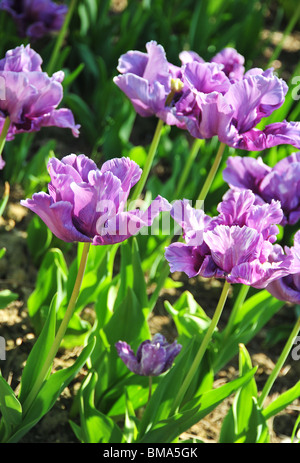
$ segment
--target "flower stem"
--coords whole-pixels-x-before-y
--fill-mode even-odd
[[[152,376],[147,377],[149,378],[149,389],[148,398],[148,402],[149,402],[151,397],[152,391]]]
[[[231,334],[235,319],[240,308],[244,302],[246,298],[250,288],[250,286],[246,285],[242,285],[242,286],[236,299],[232,310],[227,324],[224,330],[223,335],[223,341],[222,341],[225,345],[225,342],[230,334]]]
[[[66,35],[68,27],[72,17],[77,1],[78,0],[71,0],[63,25],[57,37],[56,41],[47,69],[47,74],[52,75],[55,69],[56,62],[64,39]]]
[[[50,368],[59,348],[64,336],[68,326],[70,320],[73,314],[75,306],[80,290],[82,282],[87,261],[90,243],[84,243],[81,259],[77,275],[72,293],[63,319],[60,325],[52,345],[48,353],[47,357],[39,374],[31,390],[24,403],[23,408],[23,412],[25,415],[29,408],[39,391]]]
[[[180,405],[189,386],[192,381],[195,374],[201,362],[206,351],[208,345],[211,340],[214,331],[217,325],[223,310],[230,288],[230,284],[226,281],[225,281],[221,295],[214,314],[208,329],[203,339],[199,349],[189,370],[182,384],[174,401],[173,407],[170,414],[171,415],[175,413]]]
[[[200,193],[197,199],[199,201],[204,201],[209,191],[215,177],[222,158],[226,144],[221,142],[214,161],[209,173],[204,184]]]
[[[144,187],[148,177],[153,161],[161,135],[162,129],[164,122],[163,120],[159,119],[156,128],[150,147],[144,168],[140,179],[133,192],[132,201],[137,200],[141,193]]]
[[[2,154],[6,140],[7,135],[10,125],[10,118],[7,116],[5,119],[0,137],[0,159]]]
[[[263,404],[269,393],[282,367],[285,362],[293,344],[294,344],[295,340],[300,329],[300,316],[299,316],[290,335],[272,372],[268,378],[263,389],[261,394],[258,400],[258,405],[263,408]]]
[[[204,141],[203,139],[195,139],[195,140],[191,149],[188,157],[178,183],[175,193],[175,199],[179,197],[185,184],[194,161],[198,153],[200,148]]]

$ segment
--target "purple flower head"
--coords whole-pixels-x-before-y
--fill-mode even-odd
[[[0,61],[0,83],[4,88],[0,100],[0,130],[2,130],[5,119],[8,116],[10,120],[10,124],[6,140],[12,140],[16,134],[24,132],[30,132],[39,131],[42,127],[53,126],[70,129],[75,137],[78,137],[80,126],[75,124],[72,112],[68,109],[63,108],[57,109],[63,97],[63,88],[61,83],[64,78],[64,73],[61,71],[54,73],[50,78],[41,68],[42,60],[39,54],[32,50],[28,44],[25,48],[23,45],[7,52],[5,58]]]
[[[136,356],[130,346],[125,342],[120,341],[115,344],[119,356],[132,373],[144,376],[157,376],[165,372],[172,366],[174,359],[179,353],[182,347],[182,346],[175,341],[171,344],[168,343],[163,335],[157,333],[153,337],[152,341],[148,340],[141,343],[137,350]]]
[[[137,113],[143,117],[155,115],[163,110],[168,95],[171,91],[171,79],[172,77],[163,47],[154,41],[146,43],[147,53],[136,51],[130,51],[120,57],[117,69],[121,74],[115,77],[114,81],[119,88],[124,92],[131,101]]]
[[[184,90],[174,103],[170,111],[180,122],[181,126],[187,129],[193,137],[205,139],[217,136],[220,141],[234,148],[257,151],[283,144],[290,144],[296,147],[300,147],[300,123],[284,121],[267,125],[263,131],[255,127],[264,118],[269,116],[283,104],[288,87],[285,82],[274,75],[271,69],[264,71],[260,69],[253,69],[245,73],[242,78],[230,79],[226,74],[224,66],[216,62],[204,63],[199,60],[189,60],[185,57],[186,62],[182,68],[182,80],[185,84]],[[213,64],[215,68],[213,78],[209,78],[209,73]]]
[[[237,190],[250,189],[256,194],[256,204],[270,203],[274,199],[280,201],[284,215],[281,224],[284,225],[288,224],[293,225],[300,219],[300,152],[296,152],[278,162],[272,169],[264,164],[261,158],[256,159],[252,158],[233,157],[229,157],[227,161],[227,166],[223,172],[223,178],[228,183],[231,188]]]
[[[146,211],[138,209],[126,212],[124,208],[131,188],[136,184],[142,174],[139,166],[128,158],[116,158],[105,162],[99,170],[95,163],[84,155],[71,154],[61,159],[51,158],[48,164],[48,168],[51,180],[48,186],[49,195],[43,192],[34,194],[32,199],[22,200],[21,204],[35,212],[56,236],[66,242],[90,242],[95,245],[111,244],[124,241],[129,237],[138,233],[142,227],[151,225],[154,219],[161,211],[170,210],[170,205],[165,199],[159,196],[155,199]]]
[[[245,61],[244,57],[240,54],[233,48],[227,47],[222,50],[211,59],[211,62],[215,62],[223,65],[222,71],[229,77],[232,82],[242,79],[245,71],[244,63]]]
[[[245,71],[244,63],[246,59],[240,54],[235,49],[230,47],[226,47],[214,56],[210,61],[219,64],[221,69],[230,80],[232,82],[242,79],[244,75]],[[182,64],[186,64],[190,62],[195,62],[205,63],[205,60],[199,56],[196,52],[192,51],[182,51],[179,55]]]
[[[0,9],[5,10],[12,16],[17,26],[19,35],[22,37],[28,37],[31,39],[38,39],[44,36],[60,30],[63,24],[68,9],[67,5],[58,4],[50,0],[1,0],[0,5]]]
[[[290,249],[286,248],[285,251],[291,255],[292,260],[290,269],[291,273],[285,276],[270,283],[266,288],[273,296],[280,300],[286,301],[295,304],[300,304],[300,231],[298,231],[294,238],[294,246]],[[271,256],[272,260],[276,262],[281,259],[284,252],[281,246],[277,245],[274,249],[274,251]]]
[[[171,214],[183,228],[186,243],[174,243],[166,248],[165,256],[170,266],[171,271],[183,271],[190,277],[200,275],[207,278],[211,277],[224,278],[231,283],[242,283],[258,288],[262,288],[272,281],[290,273],[291,256],[285,255],[279,260],[273,263],[269,260],[278,231],[277,225],[282,219],[282,213],[279,202],[274,201],[270,204],[255,205],[255,195],[250,191],[236,192],[229,191],[218,206],[219,216],[210,218],[201,211],[190,208],[185,200],[181,202],[182,210],[179,215],[179,207],[175,202],[176,210],[172,207]]]

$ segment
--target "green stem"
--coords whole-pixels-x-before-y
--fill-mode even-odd
[[[190,171],[198,153],[201,146],[204,142],[204,140],[200,139],[195,139],[195,140],[191,149],[189,155],[185,164],[184,169],[180,177],[175,193],[175,198],[178,198],[180,195],[188,177]]]
[[[263,404],[269,393],[278,375],[288,356],[292,346],[294,343],[298,333],[300,329],[300,316],[296,322],[292,331],[286,343],[284,348],[281,353],[272,372],[268,378],[263,389],[261,394],[258,400],[258,405],[263,408]]]
[[[230,285],[226,280],[216,309],[208,329],[203,339],[199,349],[189,371],[188,372],[182,384],[174,401],[173,407],[171,411],[170,415],[173,415],[177,410],[181,403],[188,388],[191,383],[196,372],[201,362],[206,351],[208,345],[211,340],[214,331],[217,325],[223,310],[230,289]]]
[[[197,200],[200,201],[204,201],[209,191],[214,179],[221,161],[224,151],[226,144],[221,142],[214,161],[206,180],[200,193]]]
[[[232,310],[227,324],[224,330],[223,335],[223,341],[224,345],[228,337],[232,332],[233,327],[237,314],[238,313],[240,308],[244,302],[246,298],[250,288],[250,286],[246,285],[242,285],[242,286],[236,299]]]
[[[68,27],[72,17],[77,1],[78,0],[71,0],[63,25],[57,37],[56,41],[47,69],[47,74],[52,75],[55,69],[55,65],[57,60],[58,55],[60,51],[61,47],[66,35]]]
[[[80,290],[83,278],[89,251],[90,243],[84,243],[81,259],[77,275],[72,293],[63,319],[60,325],[55,338],[42,368],[31,390],[24,403],[23,410],[24,415],[28,410],[33,401],[37,395],[43,383],[45,378],[51,367],[53,361],[56,355],[64,336],[68,326],[70,320],[73,314],[75,306]]]
[[[148,398],[148,402],[149,402],[151,397],[152,391],[152,376],[149,376],[149,389]]]
[[[148,154],[144,168],[140,179],[134,190],[131,200],[134,201],[138,199],[146,183],[153,161],[161,135],[162,129],[164,124],[163,120],[159,119],[156,128]]]
[[[5,119],[0,137],[0,157],[1,157],[4,147],[6,140],[7,135],[10,125],[10,118],[7,116]]]

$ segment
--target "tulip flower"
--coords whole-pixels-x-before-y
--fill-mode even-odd
[[[137,210],[124,211],[125,206],[130,190],[137,182],[141,175],[141,169],[136,163],[128,158],[116,158],[105,162],[99,170],[95,163],[83,154],[78,156],[71,154],[61,159],[53,158],[49,159],[48,168],[51,180],[48,186],[49,194],[42,192],[34,194],[32,199],[22,200],[21,204],[36,213],[56,236],[66,242],[87,242],[97,245],[102,245],[118,243],[139,232],[142,227],[151,225],[155,217],[162,211],[169,211],[171,206],[165,199],[159,196],[154,200],[146,211]]]
[[[281,224],[284,225],[288,224],[293,225],[299,221],[300,217],[300,152],[296,152],[278,162],[272,169],[264,163],[261,158],[256,159],[252,158],[233,157],[229,157],[227,161],[227,166],[223,171],[223,178],[228,183],[231,188],[237,190],[250,189],[256,194],[256,202],[260,204],[269,203],[274,199],[280,201],[284,216]]]
[[[64,75],[63,71],[59,71],[49,77],[47,73],[43,72],[41,67],[42,59],[29,45],[25,47],[22,45],[12,50],[7,51],[5,57],[0,60],[0,85],[2,85],[0,103],[0,132],[3,139],[8,141],[13,140],[16,134],[40,131],[41,127],[53,126],[71,129],[73,136],[78,137],[80,125],[75,124],[74,118],[71,110],[64,108],[57,108],[63,97],[63,88],[61,83],[64,79]],[[0,155],[0,168],[4,166],[4,162]]]
[[[182,346],[175,341],[171,344],[168,343],[163,335],[158,333],[153,336],[152,341],[148,340],[141,343],[137,350],[136,356],[130,346],[126,342],[118,341],[115,345],[119,356],[128,368],[131,371],[136,374],[144,376],[157,376],[165,372],[172,366],[174,359],[179,353],[182,347]]]
[[[170,266],[171,272],[184,271],[190,278],[199,275],[208,278],[212,277],[225,279],[229,283],[241,283],[258,288],[265,288],[271,281],[290,274],[291,255],[283,255],[277,262],[272,262],[270,258],[278,230],[277,225],[281,222],[283,215],[279,201],[274,201],[270,204],[255,205],[255,195],[249,190],[241,192],[234,192],[230,190],[218,206],[219,215],[212,218],[205,215],[203,211],[193,209],[184,201],[175,202],[172,207],[171,214],[175,221],[183,227],[185,243],[178,242],[170,244],[166,249],[165,256]]]
[[[21,37],[28,37],[31,39],[38,39],[46,35],[59,31],[63,24],[68,9],[67,5],[62,4],[58,4],[50,0],[1,0],[0,5],[0,9],[5,10],[11,15],[17,26],[18,32]]]
[[[294,241],[294,246],[289,249],[288,247],[284,250],[292,256],[291,270],[290,274],[274,281],[269,284],[266,288],[273,296],[280,300],[281,300],[296,304],[300,304],[300,230],[295,234]],[[272,259],[275,261],[279,261],[284,253],[284,251],[281,246],[277,245],[272,254]]]

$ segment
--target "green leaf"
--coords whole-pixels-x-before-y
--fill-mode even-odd
[[[22,422],[14,431],[14,432],[8,440],[7,443],[16,443],[51,409],[63,390],[75,377],[86,362],[94,348],[95,344],[95,340],[93,338],[84,348],[72,366],[58,371],[51,375],[43,384],[38,394],[27,413],[23,418]]]
[[[4,212],[9,199],[10,189],[9,184],[7,181],[5,184],[4,194],[0,202],[0,216],[1,218]]]
[[[39,258],[45,254],[51,243],[52,239],[52,233],[42,220],[36,215],[34,215],[27,228],[27,244],[30,252],[36,264],[39,262]]]
[[[124,392],[126,403],[126,409],[125,416],[123,433],[125,437],[127,443],[131,443],[135,441],[137,437],[138,433],[138,431],[136,423],[136,418],[133,405],[129,398],[129,397],[127,392],[125,388]]]
[[[181,412],[167,419],[158,422],[144,434],[142,438],[138,440],[138,443],[170,443],[183,432],[184,432],[207,415],[226,398],[237,390],[251,379],[255,373],[256,369],[255,368],[248,372],[241,378],[236,379],[216,389],[211,390],[188,402],[183,408]]]
[[[269,442],[269,434],[266,422],[257,403],[257,388],[254,376],[250,381],[243,385],[237,392],[234,399],[233,404],[223,421],[220,435],[219,442],[224,443],[248,443]],[[240,378],[252,370],[252,365],[251,358],[244,345],[240,344],[239,349],[239,360]]]
[[[211,320],[197,302],[189,291],[185,291],[177,300],[173,306],[167,301],[165,301],[165,308],[172,317],[175,323],[178,333],[180,342],[184,338],[190,338],[193,336],[205,332],[210,324]]]
[[[62,84],[64,88],[68,88],[83,70],[85,66],[84,63],[80,63],[74,71],[70,73],[67,73],[65,78],[64,79]]]
[[[19,401],[15,395],[13,390],[0,373],[0,409],[2,416],[2,420],[4,420],[5,425],[8,429],[11,426],[16,426],[20,423],[22,416],[22,407]]]
[[[66,295],[65,284],[67,278],[68,270],[62,251],[57,248],[52,248],[46,253],[39,270],[35,289],[28,298],[28,312],[32,322],[37,332],[40,332],[47,314],[43,314],[41,309],[44,307],[48,308],[50,306],[53,296],[57,293],[56,302],[56,309],[57,311]]]
[[[124,442],[124,438],[120,429],[111,418],[102,413],[95,408],[94,397],[95,386],[98,380],[97,372],[93,372],[88,375],[80,391],[81,406],[80,410],[82,443],[119,443]]]
[[[44,326],[29,355],[21,377],[19,400],[23,404],[34,383],[47,357],[50,348],[54,340],[56,331],[56,308],[55,310],[57,296],[55,295],[50,306],[48,316]]]
[[[295,400],[299,398],[300,396],[300,381],[298,381],[295,386],[284,392],[276,399],[264,409],[262,413],[266,420],[267,420],[274,416],[284,409]]]
[[[246,301],[239,310],[236,316],[232,332],[225,338],[224,333],[220,333],[218,337],[218,346],[216,349],[216,355],[214,367],[215,371],[219,371],[233,356],[237,354],[239,344],[242,343],[246,345],[262,328],[272,317],[276,313],[284,306],[285,302],[278,300],[265,290],[261,290],[248,299]]]
[[[140,304],[142,309],[148,309],[148,305],[147,288],[141,262],[140,254],[138,244],[135,236],[132,240],[132,257],[131,262],[132,260],[133,282],[133,290]],[[146,310],[147,315],[149,310]]]
[[[293,443],[295,440],[296,436],[299,437],[299,432],[297,432],[297,430],[300,424],[300,414],[299,414],[294,425],[291,437],[291,442]],[[300,440],[298,440],[298,443],[300,443]]]
[[[0,291],[0,310],[6,308],[8,304],[9,304],[17,299],[20,296],[16,293],[10,291],[9,289]]]

